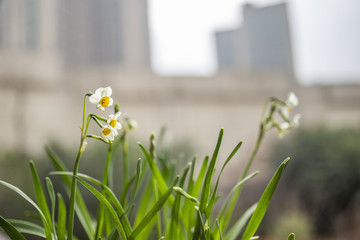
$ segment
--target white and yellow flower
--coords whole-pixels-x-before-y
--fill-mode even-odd
[[[285,106],[282,107],[280,111],[286,118],[288,118],[290,113],[291,113],[294,107],[298,106],[299,102],[298,97],[292,92],[291,91],[288,95],[287,100],[285,102]]]
[[[109,143],[113,141],[116,135],[117,137],[118,133],[117,130],[110,126],[110,125],[106,125],[102,127],[101,137],[105,142]]]
[[[122,127],[121,123],[118,120],[121,114],[121,112],[118,112],[114,114],[110,114],[107,120],[107,124],[116,130],[120,130]]]
[[[98,88],[95,92],[95,94],[93,94],[89,97],[89,101],[93,104],[96,104],[98,109],[100,109],[104,111],[106,107],[111,106],[113,103],[113,99],[111,98],[112,92],[112,91],[111,87],[108,87],[104,88]]]

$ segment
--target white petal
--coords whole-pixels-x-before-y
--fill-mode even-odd
[[[97,90],[96,88],[95,95],[98,96],[100,99],[102,97],[102,93],[104,90],[104,88],[98,88]]]
[[[112,90],[111,87],[106,87],[104,90],[105,96],[109,96],[109,98],[112,94]]]
[[[116,129],[120,130],[122,127],[122,126],[118,121],[115,126],[115,130]]]
[[[95,94],[94,94],[90,96],[89,99],[90,103],[94,104],[98,104],[100,100],[100,98]]]
[[[112,119],[118,120],[119,116],[120,118],[121,112],[117,112],[114,116],[114,118]]]
[[[113,103],[113,99],[111,97],[110,100],[108,107],[112,105]]]

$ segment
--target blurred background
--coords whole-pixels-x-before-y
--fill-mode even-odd
[[[300,105],[295,111],[302,114],[300,129],[279,141],[273,132],[268,134],[252,169],[262,172],[244,194],[239,211],[258,199],[274,169],[285,157],[291,156],[292,160],[272,204],[260,235],[285,239],[281,234],[296,233],[298,239],[359,239],[360,209],[360,66],[360,2],[356,0],[291,0],[287,1],[195,0],[105,0],[0,0],[0,147],[0,178],[19,186],[28,185],[27,162],[30,158],[42,163],[44,177],[49,167],[43,152],[44,145],[52,145],[61,155],[68,156],[70,167],[79,141],[83,95],[100,87],[112,86],[114,100],[119,103],[121,112],[126,113],[138,122],[138,129],[131,134],[135,142],[139,140],[146,143],[151,132],[158,133],[164,125],[167,130],[167,141],[171,144],[174,158],[180,156],[187,162],[195,152],[200,158],[212,153],[220,127],[226,129],[219,161],[220,165],[239,140],[245,141],[236,161],[227,168],[221,183],[222,190],[225,194],[238,180],[239,169],[248,157],[256,139],[262,107],[267,97],[274,96],[284,99],[291,90],[300,98]],[[0,213],[6,217],[14,217],[7,205],[14,202],[15,195],[1,188],[0,201]],[[95,148],[95,142],[89,141],[89,148]],[[95,107],[89,106],[88,111],[96,111]],[[88,154],[95,160],[98,155]],[[24,210],[16,209],[21,215]]]

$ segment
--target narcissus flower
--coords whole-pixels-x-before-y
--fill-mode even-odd
[[[106,107],[111,106],[113,103],[113,99],[111,98],[112,92],[112,91],[111,87],[108,87],[104,88],[98,88],[95,92],[95,94],[94,94],[89,97],[89,101],[93,104],[96,104],[98,109],[100,109],[104,111]]]
[[[281,112],[284,116],[288,118],[290,113],[291,113],[294,107],[298,106],[299,102],[298,97],[292,92],[291,91],[288,95],[287,100],[285,102],[286,105],[285,106],[281,108]]]
[[[120,118],[121,112],[118,112],[114,114],[110,114],[107,120],[107,124],[109,125],[116,130],[120,130],[122,127],[121,123],[118,120],[119,116]]]
[[[113,141],[115,137],[115,136],[119,135],[118,134],[117,130],[112,127],[108,125],[107,125],[102,128],[101,137],[105,142],[109,143]]]

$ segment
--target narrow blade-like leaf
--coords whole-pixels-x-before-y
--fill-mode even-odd
[[[11,224],[2,217],[0,215],[0,224],[1,228],[5,231],[10,238],[12,240],[26,240],[24,236]]]
[[[262,220],[269,205],[270,201],[279,181],[284,170],[290,159],[291,158],[288,158],[284,160],[275,173],[270,182],[263,193],[253,214],[249,222],[242,238],[242,240],[248,240],[254,235],[260,224]]]
[[[179,177],[177,177],[174,181],[169,189],[161,196],[159,200],[153,207],[146,215],[136,228],[134,230],[130,237],[127,239],[131,240],[136,239],[137,235],[141,232],[152,219],[156,214],[158,212],[159,212],[162,207],[165,203],[166,201],[171,195],[173,188],[179,179]]]

